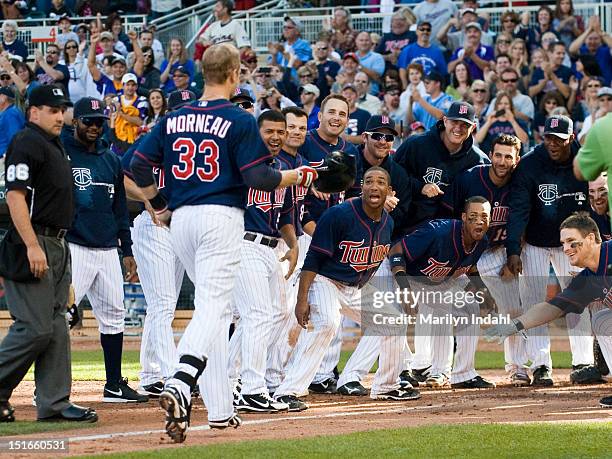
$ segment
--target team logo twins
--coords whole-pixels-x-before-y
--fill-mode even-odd
[[[266,213],[273,209],[282,209],[286,188],[278,189],[274,190],[274,202],[272,202],[272,192],[263,191],[250,188],[247,197],[247,206],[253,206],[265,213]]]
[[[85,191],[90,185],[96,186],[100,186],[107,187],[108,192],[111,199],[115,192],[114,185],[113,183],[93,182],[90,168],[72,168],[73,174],[74,182],[79,191]]]
[[[390,244],[383,245],[379,245],[374,242],[373,246],[364,245],[365,239],[358,242],[354,241],[341,241],[338,247],[342,250],[341,263],[348,264],[357,272],[362,272],[370,269],[377,268],[387,255],[390,249]]]
[[[453,266],[449,266],[449,261],[444,262],[438,261],[431,256],[428,260],[428,265],[423,269],[421,271],[423,274],[433,280],[436,279],[440,279],[441,280],[449,276],[453,269]],[[467,274],[471,270],[472,265],[467,266],[458,267],[453,274],[453,277],[457,277],[463,274]]]
[[[586,196],[584,192],[579,192],[560,194],[558,192],[558,188],[557,184],[540,184],[539,189],[538,198],[543,202],[545,206],[549,206],[553,204],[556,200],[566,197],[573,197],[580,204],[584,204],[586,201]],[[552,120],[553,122],[556,120]]]

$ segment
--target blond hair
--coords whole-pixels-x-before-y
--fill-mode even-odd
[[[218,44],[208,48],[204,54],[202,60],[202,72],[205,82],[209,84],[224,84],[228,79],[232,72],[240,69],[240,56],[238,51],[234,46],[226,44]]]

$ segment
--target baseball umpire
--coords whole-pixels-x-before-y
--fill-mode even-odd
[[[591,303],[596,300],[601,300],[607,307],[593,314],[592,321],[593,331],[598,340],[604,357],[609,367],[612,363],[612,311],[610,307],[612,295],[609,258],[612,254],[612,241],[602,242],[596,223],[585,213],[580,212],[569,217],[560,224],[560,238],[564,252],[572,266],[584,269],[571,280],[565,289],[551,300],[537,304],[508,324],[500,324],[485,330],[485,340],[501,342],[507,338],[525,330],[532,329],[552,321],[569,313],[581,313]],[[600,399],[600,407],[612,408],[612,395]]]
[[[106,370],[106,383],[103,393],[103,402],[148,402],[148,396],[139,394],[128,386],[127,379],[122,379],[121,368],[125,311],[123,289],[123,279],[117,246],[120,240],[124,266],[127,272],[126,281],[136,275],[136,265],[132,254],[129,221],[122,168],[119,159],[100,138],[107,119],[102,101],[85,96],[75,104],[73,116],[73,130],[65,129],[62,134],[62,141],[70,157],[74,182],[75,216],[72,226],[67,235],[72,257],[72,280],[75,290],[75,298],[77,305],[86,294],[98,323]]]
[[[65,314],[71,276],[69,249],[64,237],[72,223],[74,208],[70,163],[58,137],[63,125],[63,113],[70,102],[63,90],[53,84],[34,88],[30,96],[26,127],[15,136],[7,151],[6,166],[7,202],[11,219],[9,230],[2,244],[2,274],[5,278],[5,291],[9,310],[15,322],[0,345],[0,422],[14,422],[14,411],[8,401],[14,389],[18,385],[34,362],[37,393],[37,416],[40,421],[52,420],[96,422],[98,418],[95,411],[72,404],[69,399],[71,390],[71,365],[69,333]]]

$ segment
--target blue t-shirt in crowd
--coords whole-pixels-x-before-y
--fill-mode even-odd
[[[12,105],[0,113],[0,126],[3,126],[0,130],[0,157],[4,157],[9,144],[16,133],[20,131],[25,126],[25,118],[22,112],[14,105]]]
[[[484,75],[483,71],[473,60],[468,58],[464,58],[463,62],[468,66],[472,79],[484,79]],[[477,54],[479,58],[485,61],[493,61],[495,57],[493,48],[485,45],[481,44],[477,51]],[[451,55],[450,61],[454,61],[460,57],[464,54],[464,47],[459,47],[461,48],[456,49],[452,56]]]
[[[443,75],[447,75],[447,65],[443,55],[439,48],[437,46],[433,45],[427,48],[419,46],[416,42],[405,47],[400,54],[398,58],[398,68],[405,68],[412,63],[422,64],[425,74],[429,74],[434,69]]]
[[[428,130],[435,125],[438,120],[430,114],[419,104],[415,102],[415,106],[413,109],[413,115],[416,120],[424,124],[425,128]],[[434,101],[429,94],[424,97],[425,101],[436,108],[446,112],[454,100],[453,98],[445,93],[441,93]]]
[[[604,79],[605,86],[610,86],[612,79],[612,61],[611,50],[607,45],[603,44],[599,46],[595,54],[595,58],[602,72],[602,75]],[[580,49],[580,54],[590,54],[586,45],[582,45]]]

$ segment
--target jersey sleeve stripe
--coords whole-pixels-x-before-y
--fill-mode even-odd
[[[414,261],[414,259],[412,255],[411,255],[409,250],[407,246],[406,245],[405,240],[402,240],[401,242],[406,256],[411,260],[409,261]]]
[[[240,166],[240,171],[243,171],[256,165],[261,163],[262,162],[267,161],[272,158],[272,155],[268,155],[257,159],[241,167]]]
[[[309,249],[313,249],[314,250],[325,254],[331,257],[333,254],[332,252],[322,248],[314,245],[311,242]]]
[[[135,150],[134,155],[148,163],[149,165],[156,166],[160,166],[160,163],[155,162],[151,161],[148,157],[138,151],[136,151]]]

